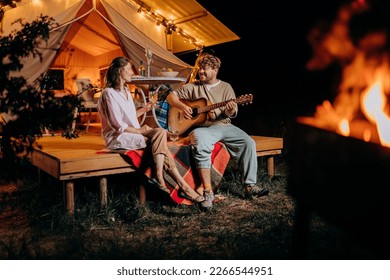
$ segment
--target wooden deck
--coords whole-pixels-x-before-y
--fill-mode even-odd
[[[116,153],[97,153],[105,147],[104,141],[98,133],[80,135],[80,138],[67,139],[61,136],[44,136],[36,142],[43,148],[35,148],[31,155],[31,163],[38,168],[39,171],[43,171],[64,183],[64,202],[69,213],[74,213],[74,180],[81,178],[92,177],[99,177],[100,196],[102,208],[107,205],[107,180],[106,176],[111,175],[132,172],[136,170],[128,164],[121,155]],[[140,192],[140,200],[145,200],[145,191],[141,185]]]
[[[104,141],[98,133],[89,133],[73,139],[67,139],[60,136],[46,136],[39,139],[37,143],[42,146],[42,149],[36,148],[31,155],[31,163],[39,169],[43,171],[64,183],[65,204],[68,212],[74,213],[74,180],[87,177],[100,177],[100,187],[101,203],[103,207],[107,204],[107,180],[106,176],[111,175],[131,172],[135,171],[123,157],[117,153],[98,153],[98,151],[104,149]],[[283,147],[283,138],[259,136],[251,136],[256,142],[257,152],[257,156],[267,156],[267,163],[268,173],[271,177],[274,176],[274,155],[281,154]],[[140,201],[145,202],[145,191],[141,186],[140,191]]]
[[[88,177],[109,175],[135,171],[118,153],[96,153],[105,148],[104,141],[99,134],[85,134],[77,138],[69,139],[59,136],[45,136],[38,140],[38,144],[42,146],[42,149],[35,149],[32,154],[31,159],[32,164],[57,179],[62,181]]]

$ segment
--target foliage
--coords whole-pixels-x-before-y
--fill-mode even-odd
[[[42,61],[42,56],[38,48],[40,44],[47,43],[50,35],[50,30],[57,25],[53,19],[42,15],[28,24],[21,19],[16,20],[23,27],[19,30],[14,30],[9,35],[0,37],[0,113],[2,113],[2,121],[0,124],[0,141],[1,155],[0,162],[6,167],[10,167],[10,170],[14,170],[14,164],[20,163],[28,154],[32,149],[37,139],[43,135],[43,131],[47,130],[62,129],[65,137],[78,137],[71,130],[71,122],[73,118],[73,112],[75,107],[80,105],[77,97],[71,96],[67,96],[63,98],[55,98],[53,92],[40,89],[41,76],[34,84],[29,84],[25,77],[13,75],[23,68],[22,59],[30,56],[35,57],[39,57]]]

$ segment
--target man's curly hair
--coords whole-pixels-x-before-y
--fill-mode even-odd
[[[199,67],[202,68],[205,66],[209,66],[213,69],[219,69],[221,65],[221,62],[219,58],[213,55],[207,53],[202,55],[198,62]]]

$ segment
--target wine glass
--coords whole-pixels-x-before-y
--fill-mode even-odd
[[[155,103],[158,101],[158,91],[149,91],[148,95],[149,99],[150,102]]]

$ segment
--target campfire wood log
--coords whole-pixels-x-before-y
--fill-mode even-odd
[[[390,231],[387,223],[390,217],[390,149],[374,143],[369,143],[355,138],[343,136],[332,132],[296,122],[292,126],[292,134],[289,141],[290,177],[287,191],[295,199],[297,204],[294,236],[292,252],[292,257],[302,259],[305,255],[309,234],[309,225],[311,214],[315,213],[329,222],[344,229],[366,245],[380,258],[390,258]]]

